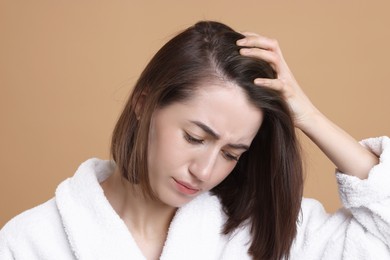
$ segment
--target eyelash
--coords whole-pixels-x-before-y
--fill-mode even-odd
[[[189,134],[187,133],[185,133],[185,138],[189,143],[194,144],[203,144],[204,142],[204,140],[199,139],[195,138]]]
[[[193,144],[203,144],[204,142],[204,140],[199,139],[195,138],[186,132],[184,137],[188,143]],[[223,156],[226,160],[233,161],[238,161],[239,159],[239,157],[234,156],[227,152],[223,151]]]
[[[225,152],[223,152],[223,156],[226,157],[224,158],[230,161],[232,160],[234,161],[238,161],[239,159],[239,158],[234,156],[229,153]]]

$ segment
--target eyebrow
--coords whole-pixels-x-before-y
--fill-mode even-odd
[[[228,146],[234,149],[248,150],[249,148],[249,146],[244,144],[228,144]]]
[[[220,139],[220,135],[218,134],[212,129],[208,126],[201,122],[197,121],[189,121],[192,123],[196,125],[200,128],[205,132],[211,136],[215,139],[218,140]],[[238,149],[247,150],[249,149],[249,146],[244,144],[228,144],[228,146],[234,149]]]

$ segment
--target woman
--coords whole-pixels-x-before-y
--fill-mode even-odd
[[[389,215],[390,193],[387,188],[390,181],[389,170],[389,139],[385,137],[365,141],[362,146],[324,117],[312,104],[302,91],[289,70],[275,41],[252,33],[239,34],[223,24],[215,22],[200,22],[177,35],[159,50],[142,73],[118,121],[113,134],[111,150],[114,161],[92,159],[82,164],[74,176],[60,184],[53,199],[12,219],[0,232],[0,259],[207,259],[279,259],[283,258],[300,259],[363,259],[378,257],[390,257],[390,220]],[[302,168],[299,147],[295,134],[295,127],[301,130],[313,140],[339,168],[338,179],[345,208],[331,216],[326,214],[318,202],[302,198]]]

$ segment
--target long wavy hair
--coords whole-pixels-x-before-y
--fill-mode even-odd
[[[244,225],[249,225],[251,235],[251,239],[248,253],[255,259],[274,259],[289,258],[290,249],[296,234],[297,219],[300,210],[303,186],[302,161],[291,113],[287,104],[278,91],[254,85],[254,78],[276,78],[276,73],[266,61],[240,55],[236,41],[244,36],[221,23],[212,21],[201,21],[181,32],[162,47],[150,61],[140,76],[116,125],[112,136],[111,153],[123,177],[132,183],[141,185],[145,194],[154,197],[149,182],[147,163],[149,129],[152,115],[155,110],[176,102],[182,102],[194,96],[195,91],[204,81],[227,79],[243,89],[249,101],[265,114],[263,122],[250,147],[240,158],[235,168],[212,192],[219,197],[227,216],[227,220],[222,231],[226,236]],[[141,112],[136,113],[137,105],[141,98],[144,98]]]

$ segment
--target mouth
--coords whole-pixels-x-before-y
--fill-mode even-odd
[[[180,192],[187,195],[193,195],[200,191],[200,189],[192,185],[182,181],[176,180],[178,179],[173,178],[175,185],[176,189]]]

